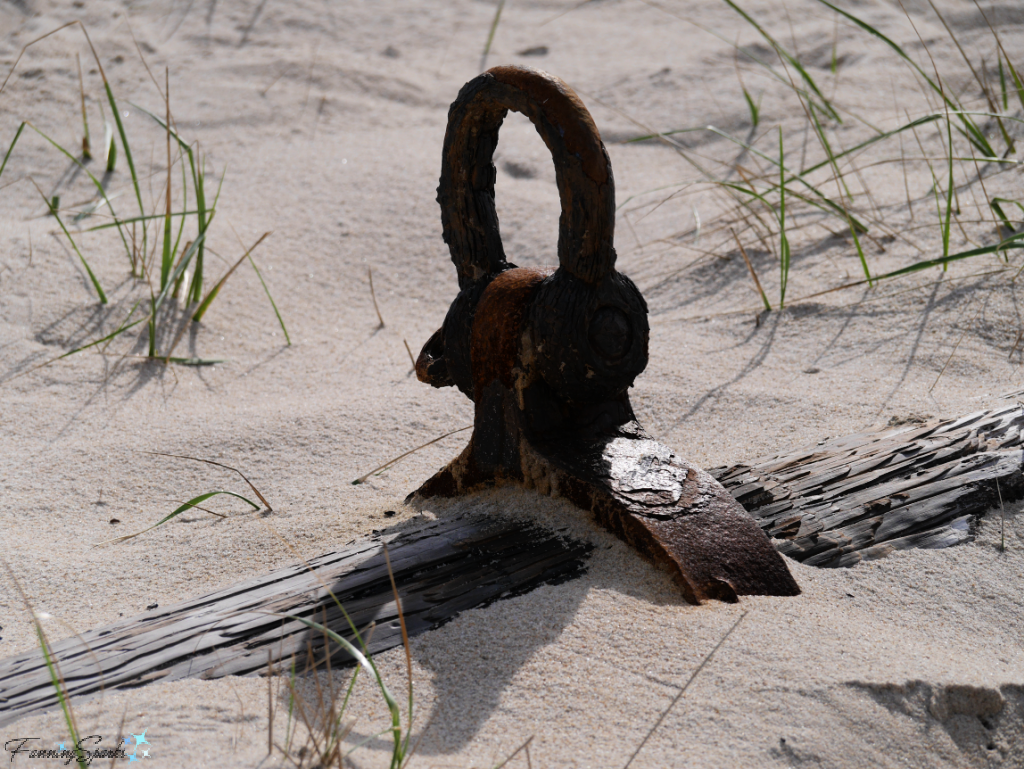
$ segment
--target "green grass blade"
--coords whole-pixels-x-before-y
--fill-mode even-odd
[[[486,65],[486,61],[489,54],[506,0],[498,0],[495,15],[492,21],[481,59],[480,70],[483,71]]]
[[[145,210],[141,195],[138,178],[130,148],[119,109],[109,83],[104,78],[104,86],[113,115],[129,169],[139,208],[140,214],[145,214]],[[145,244],[145,229],[143,229],[143,241]],[[145,254],[145,245],[142,250]]]
[[[852,199],[852,194],[843,176],[838,167],[837,159],[818,116],[813,103],[808,103],[809,110],[818,139],[826,153],[827,162],[831,166],[833,173],[841,184],[848,198]]]
[[[759,116],[760,106],[758,102],[756,104],[745,87],[743,89],[743,94],[751,114],[752,128],[756,128],[759,123]]]
[[[838,160],[878,142],[925,124],[944,118],[944,113],[935,113],[914,120],[893,130],[877,135],[855,145],[833,156],[833,160]],[[802,171],[801,176],[809,174],[830,164],[831,160],[827,159]]]
[[[842,119],[818,87],[814,80],[800,62],[780,45],[777,41],[750,16],[731,0],[723,0],[727,5],[739,14],[758,31],[761,35],[776,51],[781,58],[795,68],[804,82],[818,98],[822,106],[832,119],[842,124]]]
[[[105,127],[106,134],[105,137],[105,153],[106,157],[105,172],[109,174],[113,173],[116,167],[117,151],[117,147],[112,130],[109,127],[109,123]]]
[[[1021,104],[1022,110],[1024,110],[1024,84],[1021,77],[1008,57],[1006,58],[1006,65],[1010,72],[1018,98]]]
[[[873,277],[875,281],[894,278],[934,267],[945,267],[952,262],[989,254],[994,254],[998,255],[1000,251],[1011,249],[1024,249],[1024,243],[1011,242],[1013,239],[1007,239],[998,244],[978,248],[953,254],[940,258],[919,262],[904,268]]]
[[[51,362],[67,357],[71,355],[85,350],[113,339],[137,325],[141,323],[146,322],[147,318],[141,318],[127,325],[127,317],[126,321],[113,332],[101,338],[67,352],[55,358]],[[128,318],[133,313],[135,308],[134,307]]]
[[[685,22],[708,34],[712,35],[744,56],[759,65],[772,77],[788,88],[794,89],[797,94],[805,99],[810,100],[813,96],[808,91],[795,85],[792,80],[778,73],[773,66],[749,50],[741,48],[735,41],[714,30],[677,13],[662,5],[653,3],[647,3],[668,15]]]
[[[949,254],[951,219],[952,215],[954,186],[952,134],[950,122],[947,119],[947,134],[949,158],[948,165],[948,175],[946,201],[946,209],[942,227],[943,257],[947,257]]]
[[[73,744],[72,752],[80,769],[88,769],[88,764],[85,760],[79,747],[80,742],[68,701],[54,662],[51,657],[47,641],[38,620],[34,620],[35,628],[48,672],[62,710]]]
[[[84,84],[79,56],[76,52],[76,66],[80,88],[80,94],[81,110],[83,126],[83,136],[82,149],[83,159],[88,160],[92,159],[90,135],[84,90]]]
[[[751,187],[746,186],[732,182],[718,182],[719,185],[739,192],[754,198],[761,202],[770,210],[775,211],[772,206],[764,196]]]
[[[128,325],[128,321],[140,302],[136,302],[127,316],[120,326],[114,332],[92,342],[69,351],[30,368],[3,381],[10,381],[17,378],[49,365],[61,359],[103,343],[114,338],[135,326],[148,320],[148,318],[142,318]]]
[[[934,113],[919,118],[889,131],[881,133],[851,147],[799,172],[787,171],[790,175],[786,180],[787,192],[801,200],[822,210],[829,209],[846,223],[852,221],[859,234],[867,232],[870,228],[804,178],[808,175],[829,165],[833,162],[853,154],[878,142],[925,124],[944,118],[947,113]],[[734,143],[747,151],[776,166],[776,161],[772,156],[712,125],[708,126],[673,130],[629,139],[625,143],[638,142],[676,134],[702,131],[706,130]],[[787,187],[795,180],[811,191],[816,200],[804,196]],[[971,113],[989,116],[988,113]]]
[[[809,182],[804,178],[807,174],[829,164],[827,160],[822,163],[798,173],[786,170],[791,175],[786,181],[787,185],[793,181],[797,181],[813,193],[817,200],[812,199],[789,189],[789,193],[801,200],[821,210],[830,209],[832,213],[848,224],[852,221],[854,226],[860,232],[868,232],[868,227],[858,219],[850,214],[844,207],[834,201]],[[707,130],[729,140],[753,154],[773,165],[777,165],[777,161],[773,157],[713,126],[708,126]],[[834,157],[836,159],[854,151],[855,148]],[[862,145],[866,145],[874,140],[869,140]]]
[[[132,102],[132,106],[150,117],[170,135],[188,155],[193,181],[193,186],[197,200],[198,235],[204,236],[212,222],[227,169],[222,174],[213,205],[208,210],[206,206],[205,183],[205,174],[202,163],[197,165],[196,158],[190,145],[172,128],[167,125],[166,121],[154,113]],[[201,301],[203,280],[205,249],[204,241],[200,241],[199,251],[196,260],[195,269],[187,297],[187,302],[196,303]]]
[[[1024,236],[1024,232],[1020,232],[994,245],[987,246],[956,253],[945,257],[922,261],[894,271],[873,276],[872,281],[864,280],[856,281],[803,298],[805,299],[838,290],[852,288],[873,282],[877,282],[907,275],[935,267],[944,267],[952,262],[989,254],[994,254],[998,256],[1001,251],[1024,249],[1024,243],[1016,242]]]
[[[1003,210],[1000,204],[1004,203],[1016,206],[1024,213],[1024,204],[1018,201],[1001,197],[994,197],[991,201],[991,206],[993,210],[1002,222],[1003,226],[1013,234],[1016,230],[1009,218]]]
[[[812,125],[821,143],[825,150],[841,195],[845,184],[841,178],[836,160],[817,115],[816,110],[812,102],[808,102],[808,111],[812,121]],[[858,234],[857,229],[854,225],[852,216],[844,204],[843,208],[846,213],[848,225],[866,278],[870,285],[872,278]],[[847,188],[847,195],[852,198]]]
[[[198,218],[198,232],[203,233],[208,227],[205,191],[205,174],[202,168],[196,169],[193,165],[193,183],[197,201]],[[187,292],[188,303],[193,303],[201,301],[201,296],[203,277],[202,265],[197,262],[197,268]]]
[[[224,180],[226,176],[226,166],[222,173],[211,208],[206,209],[205,199],[205,169],[201,174],[199,188],[202,194],[201,200],[197,199],[197,206],[201,212],[200,217],[200,228],[202,233],[207,232],[215,216]],[[205,247],[201,245],[196,263],[196,267],[191,286],[191,295],[193,303],[201,300],[204,275],[204,257]]]
[[[288,346],[291,345],[290,337],[288,333],[283,320],[276,304],[259,269],[250,255],[249,261],[257,275],[273,308],[275,314],[284,334]]]
[[[98,295],[101,304],[107,304],[108,300],[91,268],[68,230],[64,224],[56,209],[51,208],[51,212],[81,261]],[[49,201],[43,196],[44,201],[49,205]]]
[[[154,318],[173,286],[183,272],[187,267],[198,250],[199,246],[202,241],[204,236],[200,235],[186,251],[184,255],[180,258],[177,266],[159,295],[153,301],[153,309],[152,314]]]
[[[13,139],[6,152],[2,163],[0,163],[0,176],[1,176],[14,149],[25,127],[28,123],[26,122],[22,122],[17,130]]]
[[[854,23],[858,27],[879,39],[887,45],[906,61],[923,77],[930,87],[938,93],[944,93],[913,59],[897,44],[878,30],[850,13],[837,7],[827,0],[817,0],[821,3]]]
[[[782,130],[779,126],[779,168],[780,180],[779,184],[780,202],[778,218],[780,230],[780,299],[779,310],[783,309],[790,265],[790,248],[786,232],[785,220],[786,216],[786,190],[784,182],[785,169]]]
[[[392,732],[394,743],[391,766],[396,768],[401,766],[403,755],[403,743],[401,731],[401,714],[399,706],[370,657],[359,651],[350,641],[334,631],[314,621],[295,615],[283,615],[289,619],[298,621],[316,632],[326,635],[348,652],[367,673],[373,676],[391,715],[391,727],[388,731]]]
[[[164,218],[167,214],[164,213],[160,214],[153,214],[142,216],[133,217],[126,219],[118,219],[115,221],[93,226],[84,230],[87,232],[92,232],[132,223]],[[186,217],[198,213],[194,210],[190,211],[186,210],[185,211],[171,212],[171,217]]]
[[[179,153],[179,161],[181,165],[182,173],[182,181],[183,209],[187,210],[188,204],[187,181],[186,171],[182,156]],[[178,233],[172,248],[172,253],[177,253],[180,245],[185,225],[185,218],[183,215],[179,223]]]
[[[368,656],[354,646],[350,641],[334,631],[329,629],[318,623],[300,616],[290,615],[283,615],[288,619],[295,620],[320,633],[324,633],[346,650],[360,666],[370,675],[375,675],[376,671]],[[385,696],[390,709],[392,703],[397,704],[389,691]],[[381,684],[386,691],[388,690],[381,680]]]
[[[146,281],[150,294],[150,303],[151,309],[148,320],[148,357],[155,357],[156,353],[156,319],[159,307],[150,282]]]
[[[163,518],[155,524],[143,530],[136,533],[119,537],[99,543],[95,546],[125,541],[137,537],[154,529],[171,520],[183,512],[194,508],[201,503],[208,499],[218,495],[228,495],[242,500],[256,510],[261,510],[260,506],[247,498],[234,492],[223,490],[217,490],[202,494],[182,504],[171,513]]]
[[[197,198],[196,204],[197,208],[198,232],[201,236],[205,234],[213,217],[216,201],[211,209],[206,209],[205,196],[205,175],[201,167],[197,167],[195,155],[190,144],[180,136],[176,130],[169,126],[164,119],[152,112],[136,104],[130,103],[133,107],[151,118],[176,141],[183,151],[188,155],[194,190]],[[196,263],[196,269],[186,297],[186,302],[191,303],[199,302],[202,297],[203,270],[205,251],[205,244],[201,242]],[[220,188],[218,188],[217,198],[219,198]],[[224,178],[222,174],[221,181],[221,186]]]
[[[110,211],[130,261],[132,260],[131,248],[117,218],[115,209],[102,184],[77,158],[46,134],[30,123],[27,123],[28,127],[49,143],[73,162],[85,173],[98,191]]]
[[[973,121],[969,119],[956,103],[947,96],[944,89],[931,79],[917,63],[897,44],[878,30],[850,13],[837,7],[827,0],[817,0],[822,4],[851,21],[861,29],[885,43],[910,65],[943,100],[948,106],[959,114],[965,128],[971,134],[971,142],[988,157],[997,155],[982,132]]]
[[[178,143],[181,148],[187,153],[191,155],[192,150],[190,144],[179,135],[173,127],[169,127],[163,118],[140,106],[130,101],[129,105],[145,114],[151,118]]]
[[[172,239],[172,217],[170,212],[164,213],[164,222],[161,259],[161,289],[166,285],[168,276],[172,269],[173,262]]]

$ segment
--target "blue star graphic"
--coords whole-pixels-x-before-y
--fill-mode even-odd
[[[134,762],[138,760],[138,759],[134,753],[129,755],[128,756],[128,761],[130,762]]]
[[[135,739],[136,746],[143,744],[151,744],[146,740],[145,735],[147,730],[144,730],[141,735],[132,735]]]
[[[61,751],[64,751],[65,749],[65,743],[59,743],[59,748],[57,748]]]

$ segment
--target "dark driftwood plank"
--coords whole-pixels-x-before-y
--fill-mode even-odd
[[[1024,497],[1022,472],[1024,409],[1016,406],[957,419],[835,438],[802,450],[711,471],[787,555],[815,566],[844,566],[882,556],[895,549],[948,547],[969,539],[978,517],[997,503]],[[52,648],[71,695],[79,700],[107,689],[132,687],[156,680],[266,674],[268,650],[278,673],[296,661],[299,669],[324,657],[323,638],[287,615],[312,618],[349,637],[348,626],[327,592],[328,585],[359,628],[376,623],[368,648],[375,653],[401,644],[397,613],[379,539],[360,542],[312,560],[310,564],[286,568],[175,606],[154,611],[56,643]],[[552,532],[476,515],[419,526],[387,540],[410,634],[436,627],[464,610],[581,574],[590,547]],[[0,662],[0,726],[58,704],[40,653],[36,650]],[[348,662],[348,656],[332,646],[332,665]]]
[[[1024,497],[1024,479],[1022,475],[1024,408],[1016,405],[959,418],[825,440],[809,448],[710,471],[776,541],[778,551],[812,566],[841,567],[884,556],[896,549],[948,547],[970,539],[978,518],[994,506]]]
[[[157,680],[267,674],[269,652],[279,673],[295,663],[300,673],[312,660],[324,663],[324,637],[288,616],[310,618],[351,639],[352,632],[328,591],[328,587],[360,630],[375,622],[368,646],[373,654],[401,644],[400,626],[380,539],[356,543],[303,565],[277,570],[206,596],[116,623],[52,645],[69,693],[78,701],[107,689],[128,688]],[[591,546],[564,538],[560,533],[481,516],[470,516],[423,525],[386,540],[410,636],[434,628],[467,609],[530,590],[541,584],[569,580],[581,574]],[[58,703],[41,652],[32,651],[0,662],[0,726]],[[332,665],[352,662],[348,654],[331,644]]]

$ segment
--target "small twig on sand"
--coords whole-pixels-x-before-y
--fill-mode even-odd
[[[529,746],[534,738],[532,734],[523,744],[504,760],[495,767],[495,769],[501,769],[518,754],[526,749],[527,757],[529,754]]]
[[[386,327],[383,319],[376,299],[372,277],[372,268],[368,268],[369,283],[373,304],[378,318],[379,324],[378,329]]]
[[[389,468],[404,458],[453,434],[471,429],[474,425],[468,425],[461,428],[451,431],[408,451],[389,461],[375,468],[352,482],[353,486],[363,483],[368,478],[376,473],[381,472]]]
[[[253,484],[241,471],[236,468],[211,460],[188,456],[161,452],[147,451],[143,453],[162,456],[177,458],[200,462],[223,468],[235,472],[244,480],[264,506],[267,513],[273,512],[272,507],[257,488]]]
[[[683,696],[697,676],[745,617],[748,612],[744,612],[706,657],[691,675],[687,682],[654,724],[641,743],[625,765],[624,769],[628,768],[652,735],[662,723],[672,709]]]

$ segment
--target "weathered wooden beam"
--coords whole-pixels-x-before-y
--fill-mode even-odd
[[[313,664],[325,664],[325,639],[294,617],[311,619],[352,640],[353,634],[339,604],[362,634],[372,654],[402,643],[395,600],[382,548],[386,541],[408,631],[411,636],[441,625],[464,610],[488,604],[496,599],[529,591],[539,585],[571,579],[583,573],[590,545],[565,538],[564,533],[478,515],[429,523],[401,533],[360,542],[302,564],[273,571],[203,597],[152,611],[55,643],[51,649],[72,699],[81,700],[105,690],[134,687],[154,681],[267,674],[269,652],[275,673],[287,672],[294,663],[300,673]],[[40,649],[0,661],[0,726],[57,704],[57,697]],[[331,643],[331,664],[340,665],[352,661],[345,651]]]
[[[843,566],[880,557],[896,549],[948,547],[969,540],[978,518],[1002,499],[1007,502],[1024,497],[1022,473],[1024,409],[1015,406],[950,420],[835,438],[801,450],[708,471],[745,507],[783,553],[814,566]],[[72,698],[79,701],[107,689],[128,688],[159,680],[266,674],[268,650],[276,673],[289,670],[294,660],[299,671],[324,658],[323,638],[289,616],[311,618],[350,638],[349,626],[329,594],[330,589],[360,630],[375,622],[368,646],[374,654],[402,643],[396,609],[379,536],[196,599],[131,618],[55,643],[52,649]],[[420,633],[447,622],[461,611],[583,574],[590,546],[551,531],[484,516],[466,516],[414,527],[397,535],[385,535],[410,634]],[[37,649],[0,662],[0,726],[58,704],[41,654]],[[332,646],[332,665],[346,664],[348,655]]]
[[[813,566],[840,567],[875,559],[899,549],[948,547],[970,539],[979,516],[1001,502],[1014,501],[1024,496],[1024,445],[1021,434],[1024,423],[1024,409],[1019,405],[979,412],[964,417],[822,440],[815,446],[709,471],[741,503],[785,555]]]

